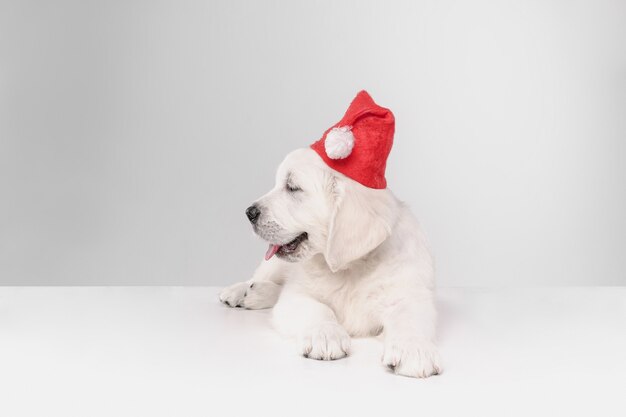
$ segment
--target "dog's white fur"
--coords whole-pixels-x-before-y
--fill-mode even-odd
[[[427,377],[442,371],[435,341],[434,273],[432,260],[423,235],[409,209],[387,189],[379,190],[368,188],[329,168],[312,149],[300,149],[288,155],[278,169],[275,187],[255,203],[262,211],[254,229],[262,238],[277,244],[285,244],[306,231],[309,239],[301,243],[294,254],[262,262],[250,280],[224,289],[219,299],[228,305],[254,309],[274,307],[273,321],[279,332],[297,338],[299,353],[310,358],[328,360],[342,358],[350,352],[350,336],[365,336],[383,334],[384,350],[382,362],[398,374],[415,377]]]

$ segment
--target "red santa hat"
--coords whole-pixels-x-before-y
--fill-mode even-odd
[[[321,139],[311,145],[312,149],[318,153],[328,166],[367,187],[377,189],[386,189],[385,171],[387,158],[392,147],[395,124],[394,116],[390,110],[377,105],[366,91],[360,91],[352,102],[341,120],[325,132]]]

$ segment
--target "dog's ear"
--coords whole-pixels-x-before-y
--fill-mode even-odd
[[[334,201],[334,207],[330,220],[326,247],[324,255],[327,263],[333,272],[343,269],[351,262],[362,257],[372,251],[388,238],[391,232],[396,211],[396,200],[388,190],[380,190],[368,188],[352,180],[335,176],[332,181],[332,197]]]

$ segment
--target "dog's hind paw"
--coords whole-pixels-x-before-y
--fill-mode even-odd
[[[405,343],[397,341],[386,342],[382,362],[385,365],[396,374],[410,377],[425,378],[442,372],[439,356],[436,346],[429,342],[409,342]]]

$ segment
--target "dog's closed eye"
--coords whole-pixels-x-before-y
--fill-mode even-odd
[[[295,185],[293,179],[291,175],[288,175],[285,186],[285,188],[288,192],[293,193],[300,191],[302,191],[302,190],[299,186]]]
[[[303,190],[299,187],[295,185],[288,183],[286,185],[286,190],[291,193],[295,193],[296,192],[301,191]]]

